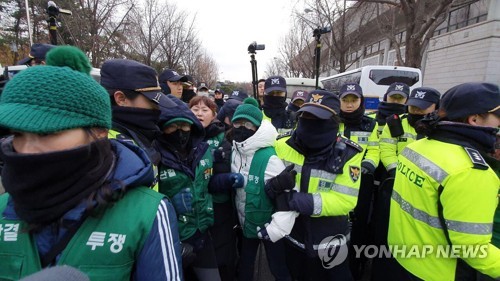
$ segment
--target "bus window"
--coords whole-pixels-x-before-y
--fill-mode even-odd
[[[419,73],[415,72],[408,71],[394,70],[387,70],[375,69],[370,71],[369,78],[378,85],[386,85],[388,86],[395,82],[401,82],[406,84],[411,87],[419,81]]]

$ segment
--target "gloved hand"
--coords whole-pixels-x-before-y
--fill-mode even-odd
[[[264,227],[260,228],[262,227],[257,226],[257,235],[259,239],[270,241],[270,238],[268,233],[266,229],[269,224],[270,223],[266,223]]]
[[[242,188],[244,185],[244,178],[242,174],[238,173],[232,173],[231,177],[232,185],[233,188]]]
[[[376,167],[373,167],[373,165],[367,162],[362,162],[361,167],[361,173],[364,174],[374,174]]]
[[[395,178],[396,170],[396,168],[393,168],[387,171],[389,179],[390,178]]]
[[[289,203],[290,210],[296,211],[304,215],[312,215],[314,212],[314,202],[313,195],[309,193],[297,192],[293,193],[292,194],[292,195],[288,203]]]
[[[189,188],[183,188],[179,193],[175,194],[172,198],[172,203],[178,215],[180,215],[188,213],[192,211],[192,201],[193,197],[191,193]]]
[[[290,190],[294,188],[295,184],[295,177],[297,173],[294,169],[294,163],[285,168],[280,174],[272,178],[266,183],[265,188],[266,193],[270,198],[275,199],[276,195],[281,193],[286,190]]]
[[[195,260],[197,256],[194,250],[193,246],[187,243],[181,243],[181,255],[183,268],[187,268]]]

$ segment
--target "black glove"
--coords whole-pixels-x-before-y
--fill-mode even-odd
[[[375,167],[371,164],[367,162],[362,162],[361,165],[361,173],[364,174],[374,174],[376,167]]]
[[[396,168],[393,168],[387,171],[388,175],[388,178],[395,178]]]
[[[292,190],[295,185],[295,177],[297,173],[294,169],[294,163],[285,168],[280,174],[272,178],[266,183],[265,188],[266,193],[272,200],[279,194],[286,190]]]
[[[181,250],[182,264],[184,268],[187,268],[195,260],[197,256],[192,245],[187,243],[181,243]]]

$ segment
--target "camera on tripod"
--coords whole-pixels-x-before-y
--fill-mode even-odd
[[[248,47],[248,52],[251,53],[256,53],[257,50],[265,50],[265,44],[257,44],[256,41],[252,42]]]
[[[48,6],[46,10],[47,14],[51,17],[57,17],[59,14],[72,15],[72,13],[70,10],[64,9],[59,8],[54,1],[48,1]]]
[[[313,30],[313,36],[316,37],[322,35],[320,34],[325,34],[331,32],[331,27],[323,27],[321,28],[319,27]]]

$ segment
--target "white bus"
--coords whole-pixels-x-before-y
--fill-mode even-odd
[[[322,84],[325,89],[333,92],[338,93],[342,85],[346,83],[357,83],[362,87],[365,100],[365,108],[370,111],[377,109],[379,101],[381,101],[390,84],[397,82],[405,83],[410,87],[410,91],[415,88],[422,86],[422,77],[420,69],[408,67],[374,65],[372,66],[366,66],[356,69],[324,78],[320,78]]]
[[[302,90],[305,91],[310,92],[316,89],[316,79],[314,78],[307,78],[285,77],[286,82],[287,86],[287,102],[289,102],[294,92],[298,90]],[[318,84],[319,88],[322,88],[322,84],[320,80],[319,79]]]

